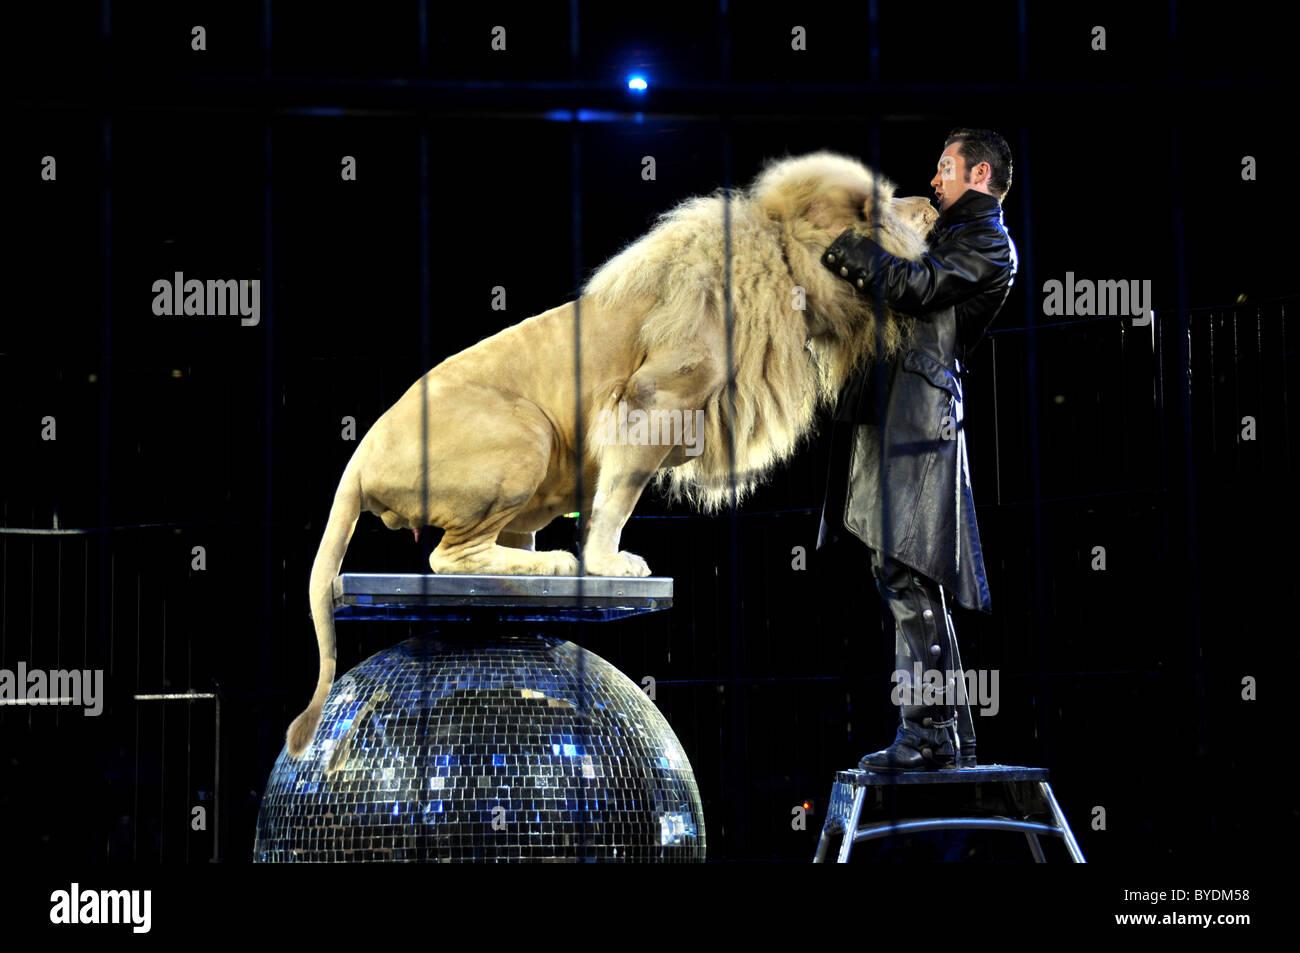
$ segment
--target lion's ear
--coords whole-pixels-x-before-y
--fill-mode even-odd
[[[838,224],[844,224],[839,220],[843,217],[845,209],[827,196],[818,196],[811,201],[805,216],[810,223],[819,228],[828,229]]]
[[[872,221],[875,207],[875,195],[868,193],[861,206],[860,215],[864,221]]]

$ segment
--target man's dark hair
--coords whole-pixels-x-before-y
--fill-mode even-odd
[[[987,162],[990,167],[989,191],[1001,202],[1009,189],[1012,181],[1012,158],[1009,146],[1002,136],[992,130],[957,127],[950,132],[944,144],[945,149],[955,142],[961,142],[957,152],[965,159],[967,182],[970,170],[982,162]]]

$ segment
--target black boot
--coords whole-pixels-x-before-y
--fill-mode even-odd
[[[955,717],[938,723],[931,717],[926,717],[922,723],[914,722],[904,717],[894,741],[889,747],[865,756],[859,761],[859,768],[871,771],[926,770],[956,766]]]
[[[964,682],[956,656],[956,639],[939,585],[891,558],[871,560],[878,588],[895,621],[896,643],[895,701],[900,703],[901,724],[891,746],[863,757],[858,767],[871,771],[928,770],[974,763],[974,737],[964,691]],[[938,685],[930,684],[930,689],[939,688],[939,697],[927,699],[922,693],[927,686],[923,673],[927,670],[943,673]],[[957,734],[960,721],[961,739],[970,741],[968,752]]]

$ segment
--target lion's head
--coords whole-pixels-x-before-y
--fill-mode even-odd
[[[820,259],[835,234],[846,227],[873,239],[894,256],[917,261],[926,251],[925,237],[939,215],[925,196],[895,197],[895,184],[851,157],[824,151],[771,161],[756,178],[749,191],[753,200],[781,229],[783,246],[794,278],[807,292],[806,325],[811,348],[819,368],[821,399],[830,401],[856,367],[879,356],[890,357],[905,348],[914,319],[887,309],[878,322],[870,299],[822,266]]]

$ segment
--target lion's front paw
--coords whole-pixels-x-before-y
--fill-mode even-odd
[[[616,554],[593,554],[585,557],[585,570],[587,575],[644,577],[652,574],[649,565],[641,556],[621,550]]]

